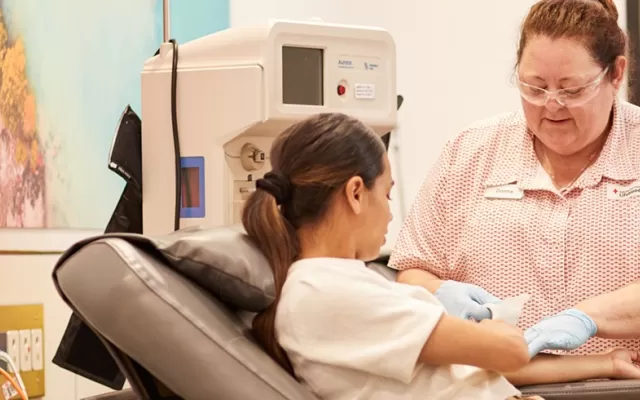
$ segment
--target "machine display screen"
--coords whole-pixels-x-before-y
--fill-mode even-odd
[[[200,191],[199,178],[200,172],[198,167],[189,167],[187,168],[182,168],[182,177],[181,181],[182,187],[182,197],[181,206],[184,208],[200,208]]]
[[[181,157],[181,191],[180,218],[205,218],[205,198],[204,157],[200,156],[194,157]]]
[[[324,104],[323,84],[324,72],[324,49],[283,46],[282,51],[282,64],[283,100],[283,104],[321,106]]]

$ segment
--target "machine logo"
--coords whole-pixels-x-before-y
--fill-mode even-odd
[[[339,68],[353,68],[353,64],[351,60],[338,60],[338,64]]]
[[[374,70],[379,67],[378,66],[377,64],[376,64],[364,62],[364,69],[367,70]]]

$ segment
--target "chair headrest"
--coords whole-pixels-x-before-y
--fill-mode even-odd
[[[163,236],[149,238],[155,246],[168,260],[176,270],[189,278],[224,302],[236,309],[258,312],[268,307],[275,299],[273,275],[268,261],[262,252],[251,242],[241,226],[235,225],[210,229],[188,228]]]
[[[168,261],[171,267],[226,304],[237,311],[261,312],[275,300],[275,290],[273,276],[269,263],[265,256],[250,240],[241,225],[229,226],[205,229],[194,227],[187,228],[165,235],[153,236],[125,233],[111,233],[83,240],[75,244],[62,255],[58,261],[56,269],[75,253],[87,244],[102,238],[117,237],[152,251]],[[372,263],[374,269],[390,279],[394,279],[392,272],[382,264]]]

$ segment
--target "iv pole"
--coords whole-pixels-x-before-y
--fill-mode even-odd
[[[163,0],[163,42],[165,43],[169,41],[170,35],[170,11],[169,0]]]

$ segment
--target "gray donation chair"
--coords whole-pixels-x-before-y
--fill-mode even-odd
[[[60,295],[74,311],[104,342],[131,385],[131,390],[99,397],[106,399],[266,400],[319,400],[282,369],[255,344],[249,332],[249,316],[265,308],[274,298],[273,284],[267,261],[237,226],[206,230],[184,230],[162,237],[149,237],[131,234],[109,234],[78,242],[62,256],[54,269],[53,278]],[[538,394],[549,400],[558,399],[600,400],[605,399],[628,400],[640,398],[640,381],[606,381],[525,388],[526,394]],[[395,273],[382,263],[370,263],[371,267],[393,280]]]

